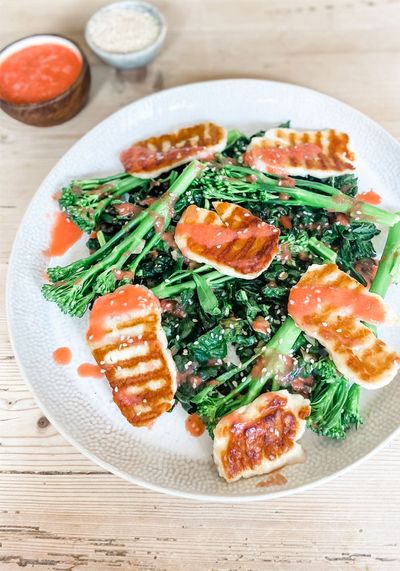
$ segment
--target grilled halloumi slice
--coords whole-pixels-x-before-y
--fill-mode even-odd
[[[395,376],[400,366],[400,356],[381,340],[377,339],[373,332],[361,322],[391,325],[397,323],[397,318],[388,306],[378,295],[371,293],[365,287],[342,271],[335,264],[311,265],[297,284],[292,289],[289,297],[288,312],[300,328],[308,335],[317,339],[328,351],[337,368],[348,380],[359,384],[368,389],[376,389],[388,384]]]
[[[298,442],[304,432],[307,418],[310,413],[310,401],[298,394],[291,394],[285,390],[264,393],[248,405],[242,407],[222,418],[217,425],[214,432],[214,440],[213,455],[220,476],[231,482],[244,478],[268,473],[289,464],[300,462],[304,460],[304,454],[301,446]]]
[[[353,172],[355,157],[350,147],[349,137],[346,133],[330,129],[315,131],[298,131],[287,128],[268,129],[262,137],[254,137],[249,144],[245,156],[246,164],[260,171],[278,175],[301,176],[311,175],[317,178],[324,178]]]
[[[227,275],[244,279],[254,279],[267,269],[278,251],[279,229],[264,222],[247,210],[237,205],[225,202],[213,202],[215,212],[192,205],[187,208],[176,226],[175,241],[179,248],[186,257],[197,262],[208,264]]]
[[[210,122],[206,122],[183,128],[175,132],[149,138],[135,143],[121,153],[120,157],[126,171],[140,178],[153,178],[178,166],[196,159],[200,160],[208,158],[217,152],[221,152],[225,148],[227,140],[227,131],[222,127]]]
[[[164,412],[171,408],[177,385],[177,371],[170,352],[167,348],[167,340],[161,325],[161,308],[158,298],[144,286],[134,285],[124,285],[110,294],[101,297],[96,300],[90,313],[89,326],[87,333],[87,340],[94,357],[104,372],[113,391],[113,399],[129,422],[136,426],[145,426],[150,424]]]

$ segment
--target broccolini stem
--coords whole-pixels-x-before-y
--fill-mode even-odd
[[[71,185],[76,185],[80,187],[85,190],[89,190],[97,187],[98,186],[112,182],[116,180],[121,180],[133,176],[125,172],[121,172],[107,177],[100,178],[94,179],[96,178],[90,179],[76,179],[72,181]]]
[[[308,245],[309,245],[311,251],[321,257],[325,261],[333,263],[336,263],[337,256],[336,252],[314,237],[309,239]]]
[[[129,178],[125,178],[116,183],[115,184],[114,188],[109,190],[110,196],[105,197],[105,199],[101,201],[102,207],[102,211],[113,201],[118,197],[122,195],[139,187],[143,186],[147,183],[142,179],[131,176]]]
[[[247,360],[239,366],[227,371],[215,379],[214,379],[212,384],[207,384],[193,397],[192,402],[194,403],[201,402],[210,392],[214,391],[217,386],[224,383],[244,370],[256,359],[259,357],[263,350],[258,350]],[[243,390],[243,384],[241,384],[228,395],[231,398],[232,394],[236,394],[242,390]]]
[[[158,243],[161,239],[161,235],[156,233],[146,244],[141,252],[137,256],[133,262],[128,266],[128,270],[135,274],[136,271],[139,265],[144,258]]]
[[[286,187],[280,185],[281,177],[276,176],[263,173],[252,168],[234,165],[227,165],[223,168],[228,172],[245,179],[247,175],[262,183],[274,187],[279,187],[284,192]],[[290,177],[294,180],[297,187],[311,188],[315,190],[319,190],[330,196],[341,195],[341,191],[334,186],[319,182]]]
[[[392,226],[400,220],[400,214],[389,212],[351,197],[330,185],[322,183],[293,178],[294,186],[281,186],[279,179],[247,167],[233,165],[215,166],[216,170],[211,169],[205,173],[204,188],[205,196],[210,199],[216,198],[241,202],[250,202],[259,201],[267,203],[281,204],[291,206],[308,206],[314,208],[322,208],[332,212],[339,212],[344,213],[356,219],[364,219],[388,226]],[[282,198],[280,194],[285,194],[289,198]],[[250,177],[253,182],[248,182]]]
[[[396,224],[400,219],[399,215],[382,209],[376,206],[352,198],[340,192],[334,196],[327,196],[299,188],[282,188],[282,186],[280,191],[295,199],[297,205],[301,204],[315,208],[322,208],[332,212],[338,212],[346,214],[355,219],[362,219],[372,221],[375,223],[390,226]],[[290,200],[280,200],[278,196],[278,202],[282,203],[293,204]]]
[[[271,390],[275,390],[279,389],[279,385],[276,382],[276,372],[273,367],[272,369],[268,368],[268,356],[271,355],[275,357],[277,353],[280,356],[285,356],[290,353],[296,341],[300,335],[301,331],[290,316],[287,316],[284,322],[271,339],[265,346],[263,352],[266,358],[266,372],[256,379],[252,384],[242,404],[242,405],[251,403],[254,399],[258,397],[261,393],[267,381],[272,379],[272,385]]]
[[[400,221],[393,226],[390,228],[381,259],[379,263],[377,272],[371,284],[370,291],[384,298],[392,281],[396,281],[396,269],[397,271],[400,258]]]
[[[151,289],[155,295],[161,299],[177,296],[184,290],[191,289],[196,289],[197,285],[193,278],[175,285],[165,285],[167,280]],[[215,270],[213,270],[204,276],[210,286],[217,287],[230,280],[235,279],[230,276],[226,276]],[[193,271],[188,270],[186,275],[190,276]]]
[[[110,244],[116,241],[112,238],[102,247],[104,257],[92,265],[86,261],[75,263],[74,269],[81,263],[80,269],[85,268],[78,274],[70,271],[66,278],[51,285],[46,283],[42,289],[44,296],[50,301],[56,302],[62,311],[74,315],[81,316],[94,298],[99,294],[103,295],[115,289],[116,278],[113,269],[120,269],[138,246],[151,229],[154,233],[154,227],[156,220],[155,216],[161,217],[163,228],[167,227],[173,214],[173,208],[174,200],[184,193],[202,168],[201,162],[194,161],[185,168],[166,193],[138,217],[141,221],[135,230],[129,234],[110,251]],[[66,269],[61,267],[61,271]]]
[[[170,285],[176,281],[180,281],[191,275],[195,273],[198,274],[203,273],[212,269],[210,265],[204,264],[199,267],[192,270],[179,270],[164,280],[164,284]]]
[[[174,200],[183,194],[202,168],[201,162],[193,161],[184,170],[171,186],[168,191],[157,200],[144,212],[144,216],[141,222],[134,232],[126,237],[110,254],[107,258],[116,257],[118,260],[125,252],[127,255],[133,250],[139,246],[141,241],[149,231],[153,229],[156,222],[156,217],[160,218],[163,231],[168,227],[173,213]],[[104,260],[100,263],[104,266]]]

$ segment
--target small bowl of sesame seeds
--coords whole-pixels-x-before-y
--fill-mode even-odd
[[[127,0],[106,5],[93,14],[87,23],[85,30],[85,39],[89,46],[105,63],[120,69],[130,69],[144,67],[150,63],[160,51],[166,35],[167,27],[164,17],[155,7],[148,3],[138,0]]]

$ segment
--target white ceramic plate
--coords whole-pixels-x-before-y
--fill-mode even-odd
[[[151,430],[134,428],[126,421],[112,401],[107,381],[81,378],[75,373],[79,363],[93,360],[84,340],[87,319],[72,318],[61,314],[56,305],[43,300],[40,289],[47,262],[42,253],[48,244],[52,213],[57,209],[52,194],[71,179],[122,170],[118,158],[119,152],[136,140],[205,120],[212,120],[229,128],[236,127],[250,133],[291,119],[293,127],[315,129],[329,127],[345,130],[350,134],[358,157],[358,170],[361,189],[366,190],[372,186],[383,196],[383,207],[397,209],[399,203],[398,182],[400,178],[400,145],[374,122],[350,107],[327,96],[298,86],[258,80],[224,80],[184,86],[164,91],[128,105],[102,122],[73,146],[51,171],[36,193],[23,220],[14,245],[10,263],[8,287],[8,315],[15,352],[24,375],[45,414],[65,438],[96,463],[126,479],[149,488],[186,497],[232,502],[268,498],[290,494],[318,484],[342,472],[370,454],[391,437],[399,427],[400,392],[396,380],[382,390],[363,394],[363,411],[365,422],[358,432],[352,432],[344,442],[337,442],[318,437],[308,431],[302,440],[308,456],[305,463],[285,468],[286,485],[266,488],[255,486],[263,477],[227,484],[218,477],[211,459],[212,442],[205,433],[201,438],[192,438],[184,429],[185,412],[179,406],[170,414],[164,414]],[[67,367],[56,366],[52,358],[53,349],[67,345],[73,350],[73,362]],[[67,263],[85,254],[84,239],[66,255],[52,263]],[[400,352],[400,337],[397,332],[383,331],[383,336]],[[399,309],[399,301],[392,290],[388,297],[394,308]]]

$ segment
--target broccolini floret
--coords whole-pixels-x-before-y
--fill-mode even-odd
[[[83,315],[90,303],[99,295],[103,295],[115,290],[117,279],[117,272],[126,265],[133,264],[136,257],[142,254],[135,254],[135,250],[143,244],[143,240],[146,236],[148,242],[154,243],[154,237],[157,233],[154,227],[155,216],[163,222],[163,231],[169,225],[173,210],[172,206],[175,200],[184,193],[202,168],[200,162],[194,161],[187,166],[165,194],[158,199],[145,211],[130,222],[92,255],[86,258],[77,261],[64,268],[58,267],[49,269],[48,274],[53,283],[44,285],[42,291],[45,298],[56,303],[63,312],[79,317]]]
[[[315,372],[317,379],[311,397],[311,414],[307,420],[308,425],[312,430],[321,435],[336,439],[341,439],[345,438],[347,430],[352,426],[358,427],[362,422],[360,411],[360,387],[356,384],[351,385],[343,376],[339,374],[332,362],[328,359],[320,360],[316,365]]]
[[[116,200],[121,196],[130,191],[141,188],[148,185],[148,181],[143,180],[127,174],[123,173],[110,177],[98,179],[78,180],[73,180],[68,186],[63,188],[59,202],[60,207],[77,226],[85,232],[89,233],[95,229],[99,222],[104,211]]]

